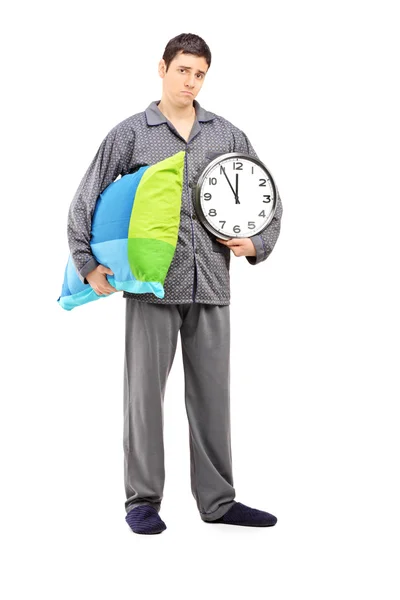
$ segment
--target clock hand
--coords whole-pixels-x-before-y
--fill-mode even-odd
[[[236,204],[237,204],[241,203],[239,202],[238,191],[238,173],[236,173],[236,195],[235,193],[236,200]]]
[[[226,174],[225,169],[221,164],[221,167],[226,178],[233,193],[235,197],[235,201],[237,200],[237,196],[235,191],[232,186],[230,181]]]

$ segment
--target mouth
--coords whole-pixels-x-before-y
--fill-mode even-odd
[[[194,95],[190,92],[186,91],[182,91],[182,93],[190,95]]]

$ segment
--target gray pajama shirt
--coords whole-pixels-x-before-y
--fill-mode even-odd
[[[206,230],[197,218],[194,206],[194,193],[197,180],[201,172],[214,155],[229,152],[244,152],[258,158],[246,135],[226,119],[203,109],[195,99],[196,118],[187,142],[180,135],[172,124],[160,111],[156,101],[151,102],[145,111],[133,115],[116,125],[105,137],[82,180],[70,206],[68,217],[68,240],[73,261],[82,281],[86,283],[85,276],[99,264],[91,253],[90,243],[91,221],[98,196],[113,180],[144,165],[154,164],[180,151],[185,150],[185,164],[179,232],[175,253],[164,284],[165,295],[162,300],[151,293],[141,294],[123,292],[124,298],[131,297],[139,301],[163,304],[196,302],[209,304],[228,305],[230,301],[230,249],[216,241],[214,236]],[[245,257],[250,264],[255,265],[265,260],[272,251],[279,235],[282,212],[282,204],[278,193],[277,208],[273,219],[265,230],[252,238],[257,254],[253,257]]]

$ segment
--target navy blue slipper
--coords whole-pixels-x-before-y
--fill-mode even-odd
[[[156,509],[149,505],[139,505],[128,512],[125,518],[133,532],[140,534],[156,534],[160,533],[166,529],[166,525],[159,515]]]
[[[235,502],[232,506],[223,516],[216,520],[212,521],[205,521],[209,523],[221,523],[244,526],[263,527],[274,526],[278,519],[273,515],[267,512],[255,509],[247,506],[239,502]]]

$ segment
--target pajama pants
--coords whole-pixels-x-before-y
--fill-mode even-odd
[[[124,474],[126,498],[125,507],[126,512],[140,505],[149,504],[159,512],[163,495],[164,481],[163,405],[167,379],[175,356],[178,334],[180,330],[184,372],[185,402],[189,428],[190,471],[191,487],[202,521],[212,521],[222,516],[234,503],[235,491],[233,485],[230,424],[230,305],[215,305],[198,303],[178,304],[159,304],[142,302],[126,297],[124,381]]]

